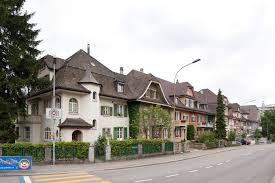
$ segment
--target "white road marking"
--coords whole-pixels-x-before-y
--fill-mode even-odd
[[[25,176],[23,177],[25,182],[26,183],[32,183],[32,182],[29,176]]]
[[[212,166],[206,166],[208,167],[204,167],[207,169],[214,167]]]
[[[218,163],[217,166],[224,164],[222,163]]]
[[[242,156],[248,156],[253,154],[251,153],[247,153],[245,154],[240,155]]]
[[[192,170],[187,172],[192,173],[199,171],[197,170]]]
[[[232,160],[226,160],[225,162],[227,163],[231,161]]]
[[[143,179],[145,180],[141,180],[135,181],[136,183],[141,182],[153,181],[151,180],[153,179]]]
[[[167,178],[177,176],[180,174],[173,174],[171,175],[164,176]]]

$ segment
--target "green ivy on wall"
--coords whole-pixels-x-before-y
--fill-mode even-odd
[[[129,127],[130,137],[136,139],[138,137],[139,133],[139,123],[140,119],[139,108],[140,106],[139,102],[129,102],[128,104],[129,120]]]

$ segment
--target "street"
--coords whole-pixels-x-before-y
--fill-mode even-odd
[[[132,183],[144,182],[153,183],[158,182],[165,183],[172,182],[179,183],[183,182],[192,183],[206,182],[213,183],[244,183],[248,182],[259,183],[270,183],[275,175],[275,165],[274,167],[275,158],[274,154],[275,150],[275,144],[270,145],[261,145],[241,147],[241,148],[229,151],[214,153],[209,155],[175,162],[129,168],[119,168],[111,170],[93,170],[93,164],[85,165],[85,169],[83,169],[82,165],[79,165],[79,171],[73,170],[67,166],[60,168],[58,172],[54,169],[48,174],[37,174],[33,176],[26,176],[34,183],[38,182],[43,183],[78,183],[76,182],[91,183]],[[7,182],[12,183],[18,182],[19,177],[0,177],[0,182]]]

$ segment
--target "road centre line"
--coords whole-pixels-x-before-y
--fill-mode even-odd
[[[167,178],[177,176],[180,174],[173,174],[171,175],[164,176]]]
[[[208,169],[214,167],[211,165],[204,168]]]
[[[217,166],[224,164],[222,163],[218,163]]]
[[[191,170],[187,172],[192,173],[199,171],[197,170]]]
[[[225,162],[227,163],[231,161],[232,160],[226,160]]]
[[[151,180],[153,179],[145,179],[141,180],[135,181],[136,183],[141,182],[153,181]]]

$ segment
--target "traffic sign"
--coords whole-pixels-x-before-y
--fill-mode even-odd
[[[61,119],[61,109],[55,108],[46,108],[46,118],[49,119]]]

